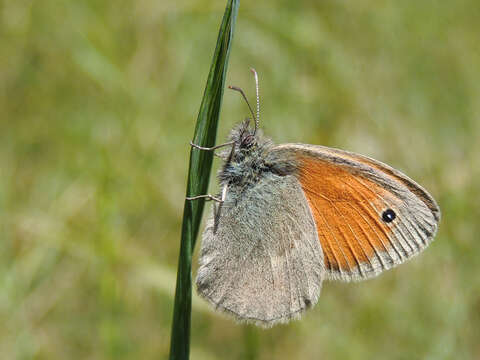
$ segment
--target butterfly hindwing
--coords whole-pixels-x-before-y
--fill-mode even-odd
[[[270,326],[278,322],[286,322],[317,302],[324,274],[322,250],[318,238],[314,221],[305,196],[297,179],[293,175],[283,176],[271,174],[261,178],[254,186],[235,194],[236,189],[230,188],[216,221],[211,216],[203,235],[200,262],[196,283],[199,294],[206,299],[216,308],[233,315],[239,320],[255,322],[261,325]]]

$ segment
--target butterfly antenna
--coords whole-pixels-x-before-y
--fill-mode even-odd
[[[256,134],[258,126],[259,126],[260,106],[259,95],[259,86],[258,75],[254,68],[249,69],[251,70],[254,75],[255,79],[256,91],[256,95],[257,111],[255,119],[255,126],[254,135]]]
[[[251,114],[254,119],[255,117],[255,116],[252,108],[249,103],[247,98],[244,92],[241,88],[234,86],[228,86],[229,89],[240,92],[240,93],[244,99],[247,104]]]

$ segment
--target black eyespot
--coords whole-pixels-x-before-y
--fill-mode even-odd
[[[389,223],[393,221],[396,217],[396,214],[392,209],[388,209],[384,211],[382,215],[382,218],[384,222]]]

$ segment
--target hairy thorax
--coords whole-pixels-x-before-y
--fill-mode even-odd
[[[233,155],[231,160],[226,162],[219,174],[219,179],[221,184],[226,184],[230,187],[237,187],[241,188],[248,187],[256,183],[267,172],[271,171],[271,164],[267,164],[266,157],[268,149],[253,144],[252,148],[246,149],[238,149]]]
[[[266,176],[285,176],[294,173],[296,169],[295,161],[275,156],[275,147],[273,143],[269,138],[265,137],[259,132],[255,132],[248,128],[246,123],[242,123],[231,131],[230,140],[234,142],[234,147],[224,152],[223,155],[225,161],[218,175],[219,181],[222,186],[227,185],[230,191],[241,192],[248,189],[257,183]]]

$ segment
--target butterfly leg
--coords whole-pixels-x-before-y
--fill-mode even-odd
[[[227,192],[227,185],[225,185],[222,190],[222,194],[221,198],[216,197],[210,194],[193,196],[194,197],[186,197],[186,200],[192,201],[193,200],[202,199],[206,199],[206,201],[210,201],[212,200],[221,204],[225,201],[226,196]]]
[[[228,185],[225,185],[222,190],[222,194],[221,198],[219,198],[209,194],[205,195],[201,195],[190,197],[186,197],[186,200],[195,200],[203,198],[207,201],[213,200],[219,204],[218,206],[215,204],[213,205],[214,231],[215,232],[217,228],[220,215],[221,209],[226,198]]]
[[[220,216],[220,213],[224,202],[226,197],[228,185],[224,185],[222,192],[221,202],[219,202],[218,207],[214,203],[214,225],[213,232],[216,233],[217,228]]]
[[[220,215],[221,209],[226,197],[228,185],[225,185],[222,190],[222,195],[221,199],[209,194],[205,195],[201,195],[190,197],[186,197],[186,200],[206,199],[206,201],[212,200],[220,204],[217,206],[215,203],[213,208],[214,220],[214,232],[216,232],[218,222]],[[202,147],[191,142],[189,143],[192,147],[200,150],[211,151],[223,147],[231,145],[232,147],[229,155],[225,158],[215,153],[214,155],[218,156],[225,160],[227,164],[232,160],[235,150],[235,144],[234,140],[229,142],[212,147]],[[248,121],[246,125],[248,127]]]
[[[190,145],[194,148],[201,150],[210,151],[215,150],[219,148],[231,145],[234,145],[234,141],[231,141],[226,143],[217,145],[212,147],[204,147],[197,145],[192,142],[190,142]]]
[[[223,202],[223,200],[219,198],[209,194],[205,194],[207,195],[201,195],[190,197],[186,197],[186,200],[190,200],[189,201],[193,200],[202,199],[202,198],[207,200],[205,201],[209,201],[212,200],[221,203]]]
[[[229,142],[211,147],[204,147],[197,145],[192,142],[190,142],[190,145],[194,148],[201,150],[208,151],[213,151],[219,148],[220,148],[231,145],[234,147],[234,143],[235,142],[231,141]],[[224,159],[224,157],[214,152],[214,155],[223,159]]]

